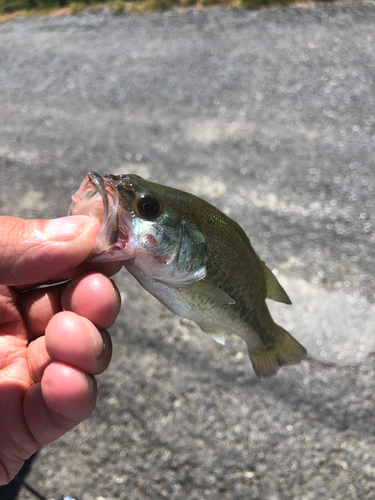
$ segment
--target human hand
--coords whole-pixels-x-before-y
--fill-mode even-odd
[[[0,217],[0,466],[0,485],[6,484],[14,477],[23,464],[39,447],[55,440],[90,415],[96,404],[96,385],[94,375],[101,373],[107,368],[111,355],[111,340],[106,330],[114,321],[120,309],[120,297],[116,287],[102,272],[110,276],[119,270],[121,263],[94,266],[83,262],[93,251],[100,224],[97,219],[81,216],[51,220],[26,220],[9,217]],[[69,283],[30,290],[36,284],[56,282],[71,278]]]

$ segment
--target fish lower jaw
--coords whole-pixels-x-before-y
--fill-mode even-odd
[[[129,233],[126,232],[124,228],[120,227],[116,241],[110,244],[107,239],[100,240],[100,234],[97,239],[97,243],[95,248],[88,260],[91,262],[100,262],[102,263],[107,262],[124,261],[134,257],[134,253],[131,249],[131,245],[129,245]]]

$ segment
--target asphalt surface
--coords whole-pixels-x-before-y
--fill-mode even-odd
[[[286,500],[375,499],[374,383],[375,379],[374,208],[375,182],[375,3],[361,2],[345,4],[320,4],[309,7],[240,12],[217,10],[114,16],[107,13],[55,18],[21,19],[0,25],[0,213],[30,218],[65,216],[72,196],[89,169],[104,173],[136,173],[148,179],[199,194],[226,212],[243,226],[260,256],[274,269],[294,304],[272,307],[275,318],[309,349],[309,358],[298,366],[283,368],[272,380],[256,380],[242,340],[229,336],[225,348],[215,343],[190,322],[174,316],[148,294],[123,270],[116,279],[125,303],[112,331],[114,346],[113,360],[107,372],[99,377],[99,403],[94,415],[59,441],[43,448],[30,464],[27,480],[47,497],[69,494],[82,500],[207,499]],[[22,487],[17,494],[0,487],[1,499],[29,500],[33,497]]]

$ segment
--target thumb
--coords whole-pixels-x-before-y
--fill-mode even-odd
[[[100,221],[93,217],[81,216],[72,216],[49,220],[27,220],[3,216],[0,220],[0,283],[4,285],[27,285],[56,278],[78,265],[86,259],[94,249],[96,237],[100,228]]]

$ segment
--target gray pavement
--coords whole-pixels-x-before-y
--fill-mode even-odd
[[[309,349],[309,358],[298,366],[283,368],[275,378],[259,382],[252,371],[243,341],[230,336],[225,347],[216,344],[190,322],[174,316],[149,295],[123,270],[116,278],[124,300],[121,315],[111,329],[114,345],[113,361],[106,373],[99,377],[99,402],[92,417],[60,440],[42,449],[33,461],[26,479],[49,498],[68,493],[83,500],[206,499],[286,500],[375,499],[374,366],[375,312],[374,275],[375,211],[375,5],[372,1],[246,12],[188,10],[139,16],[103,14],[16,20],[0,26],[0,208],[3,215],[46,218],[66,215],[72,195],[87,172],[131,173],[198,194],[226,212],[243,226],[260,256],[274,269],[293,302],[293,306],[271,304],[275,318]],[[15,498],[0,488],[4,499],[30,500],[32,496],[22,488]]]

